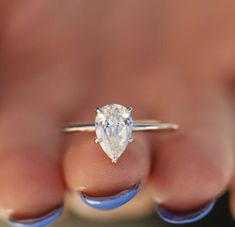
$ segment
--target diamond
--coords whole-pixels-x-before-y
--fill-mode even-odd
[[[97,113],[95,121],[96,134],[97,138],[96,140],[101,146],[104,151],[107,155],[113,162],[117,162],[117,161],[122,154],[126,148],[128,144],[132,139],[132,133],[133,121],[131,116],[131,112],[132,108],[128,107],[128,108],[118,104],[109,104],[97,109]]]

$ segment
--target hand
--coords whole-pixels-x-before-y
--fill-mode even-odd
[[[234,173],[234,117],[233,113],[234,97],[231,87],[233,77],[235,48],[234,41],[234,2],[223,1],[223,8],[220,1],[206,2],[192,1],[188,2],[142,1],[83,1],[28,1],[2,1],[1,40],[1,78],[0,153],[0,209],[6,219],[10,217],[15,220],[28,219],[42,216],[61,205],[67,199],[68,207],[85,216],[100,219],[110,219],[128,217],[136,218],[147,214],[152,211],[156,203],[168,210],[179,212],[186,212],[200,208],[212,201],[229,188],[231,192],[231,210],[235,216],[235,182],[232,178]],[[133,106],[134,119],[157,119],[175,122],[180,125],[180,132],[171,134],[149,133],[134,134],[135,140],[127,149],[116,165],[112,164],[94,141],[94,135],[89,133],[66,135],[60,133],[61,128],[69,122],[93,122],[96,107],[110,103],[118,103],[128,106]],[[142,189],[138,196],[126,205],[107,214],[93,209],[82,203],[79,198],[79,193],[83,192],[90,196],[109,196],[131,188],[141,182]],[[71,193],[65,199],[66,190]]]

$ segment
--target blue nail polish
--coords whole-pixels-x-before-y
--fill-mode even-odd
[[[165,221],[172,224],[187,224],[195,222],[200,220],[209,214],[214,207],[216,202],[216,200],[213,200],[205,206],[201,210],[193,212],[177,213],[176,213],[169,211],[161,206],[158,206],[157,208],[157,212],[160,217]]]
[[[90,206],[91,207],[100,210],[110,210],[119,207],[124,204],[131,200],[139,191],[141,187],[141,184],[136,184],[133,188],[123,191],[122,192],[112,196],[102,197],[96,197],[88,196],[84,194],[81,194],[80,196],[83,202]]]
[[[11,226],[16,227],[45,227],[57,220],[62,214],[63,212],[63,207],[61,207],[57,209],[42,217],[32,219],[18,220],[11,219],[8,221]]]

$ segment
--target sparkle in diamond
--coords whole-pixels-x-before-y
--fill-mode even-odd
[[[113,162],[117,162],[118,159],[122,154],[126,148],[130,139],[132,136],[132,130],[133,122],[131,116],[131,109],[130,109],[118,104],[111,104],[102,107],[97,110],[97,114],[95,123],[96,127],[96,133],[97,139],[101,146],[104,151],[107,155]]]

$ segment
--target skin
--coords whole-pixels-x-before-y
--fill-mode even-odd
[[[0,109],[0,183],[0,209],[3,217],[30,218],[46,213],[66,200],[69,208],[82,215],[103,220],[110,218],[135,218],[153,211],[153,204],[157,202],[172,210],[184,211],[198,208],[214,198],[218,197],[228,189],[231,193],[231,211],[235,217],[234,142],[234,96],[233,89],[235,66],[235,34],[234,1],[136,1],[69,1],[44,0],[40,1],[2,1],[0,3],[1,16],[0,25],[0,84],[1,88]],[[66,123],[78,121],[90,122],[95,116],[95,108],[108,103],[117,103],[133,107],[133,118],[159,119],[180,123],[180,131],[176,133],[136,133],[134,143],[130,144],[118,162],[114,166],[94,142],[94,134],[63,134],[59,131]],[[141,181],[144,185],[143,191],[129,204],[107,214],[88,208],[76,200],[78,190],[91,195],[101,196],[110,195],[129,188]]]

